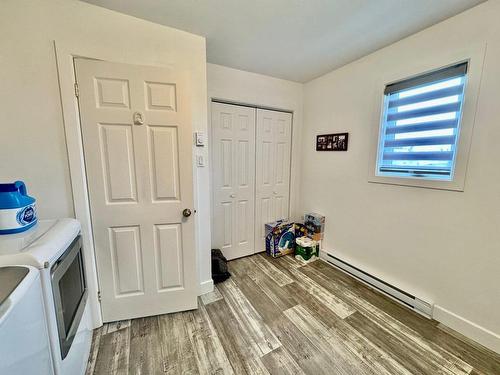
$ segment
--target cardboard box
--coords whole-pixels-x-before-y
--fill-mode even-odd
[[[304,216],[304,225],[308,232],[308,236],[312,239],[316,241],[322,240],[324,235],[325,221],[325,216],[317,213],[309,213]]]
[[[265,224],[265,231],[266,253],[272,257],[278,257],[289,254],[293,254],[295,249],[295,223],[285,222],[281,220],[276,222]]]
[[[296,238],[306,236],[308,236],[308,232],[309,233],[307,229],[303,223],[295,223],[295,232]]]
[[[295,258],[303,262],[307,263],[316,260],[319,256],[319,250],[320,246],[319,242],[311,239],[308,237],[304,236],[302,237],[297,237],[296,240]]]

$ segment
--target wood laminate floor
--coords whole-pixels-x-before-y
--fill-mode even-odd
[[[231,279],[217,286],[214,292],[201,297],[198,310],[107,324],[95,331],[92,349],[87,371],[87,375],[116,374],[336,374],[500,374],[500,356],[469,340],[435,321],[424,318],[374,291],[322,261],[317,261],[304,266],[290,256],[272,260],[263,255],[256,255],[230,262]]]

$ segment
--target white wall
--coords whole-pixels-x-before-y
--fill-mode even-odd
[[[293,111],[292,140],[291,178],[290,199],[290,211],[292,219],[300,217],[300,163],[301,141],[303,110],[303,85],[299,83],[248,72],[213,64],[207,64],[208,97],[210,110],[210,100],[217,99],[244,104],[249,104],[267,108]],[[209,125],[211,117],[209,113]]]
[[[338,256],[407,291],[436,303],[435,318],[500,352],[500,185],[500,146],[500,107],[498,103],[500,84],[500,2],[495,0],[483,4],[305,84],[302,177],[302,209],[321,212],[327,217],[324,247]],[[454,50],[484,42],[488,42],[464,193],[368,183],[369,154],[373,127],[379,126],[374,104],[377,95],[382,100],[382,94],[374,91],[380,76],[418,62],[423,54],[436,54],[445,49]],[[317,133],[350,132],[349,152],[316,152],[314,148]]]
[[[0,5],[0,12],[3,16],[0,25],[0,99],[2,116],[0,122],[0,182],[21,179],[26,181],[30,194],[37,198],[41,218],[73,216],[74,212],[62,115],[53,40],[69,49],[75,48],[84,56],[125,63],[180,67],[189,71],[191,80],[190,88],[193,126],[195,130],[207,131],[206,63],[205,38],[73,0],[3,0]],[[195,174],[195,196],[197,200],[197,219],[200,224],[197,236],[200,282],[208,281],[211,277],[210,266],[210,212],[208,186],[208,170],[199,168]]]

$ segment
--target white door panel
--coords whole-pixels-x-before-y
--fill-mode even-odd
[[[157,280],[158,290],[164,291],[170,288],[181,288],[183,285],[183,262],[182,239],[182,226],[179,224],[167,224],[163,225],[155,225],[155,251],[157,270]]]
[[[123,227],[109,228],[110,244],[112,263],[111,261],[114,281],[115,295],[120,297],[132,294],[144,294],[143,279],[142,253],[141,249],[140,230],[139,226],[132,226],[130,227]]]
[[[269,110],[257,109],[256,136],[256,188],[255,253],[265,250],[265,234],[264,227],[266,223],[281,219],[289,219],[289,192],[291,149],[291,133],[292,115],[288,113]]]
[[[128,124],[98,124],[99,130],[100,151],[103,159],[103,169],[105,184],[106,202],[109,203],[137,202],[137,191],[134,160],[132,134],[132,125]]]
[[[181,73],[171,69],[111,63],[77,58],[75,62],[76,74],[80,92],[79,100],[84,151],[102,303],[103,321],[112,321],[197,308],[197,284],[193,218],[183,218],[183,208],[193,208],[192,161],[192,135],[186,77]]]
[[[153,201],[157,202],[165,200],[180,200],[179,181],[178,158],[177,139],[178,141],[177,128],[173,126],[164,127],[160,126],[150,126],[148,129],[148,135],[149,149],[150,153],[149,158],[151,162],[151,180]]]
[[[213,246],[221,249],[228,260],[252,254],[254,250],[254,232],[255,178],[255,109],[246,107],[219,103],[212,103],[212,133],[213,199]]]

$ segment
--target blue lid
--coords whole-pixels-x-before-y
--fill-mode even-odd
[[[27,193],[26,187],[23,181],[17,181],[13,183],[6,183],[0,184],[0,209],[9,209],[23,207],[27,205],[35,203],[36,200],[32,197],[28,196]]]

